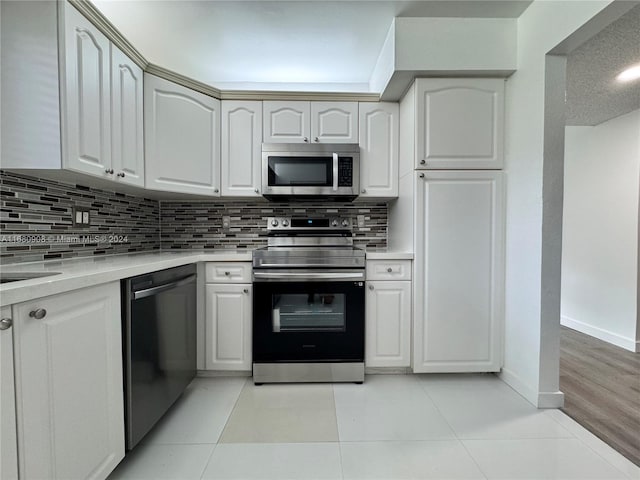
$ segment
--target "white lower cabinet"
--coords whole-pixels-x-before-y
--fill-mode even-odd
[[[366,295],[366,319],[365,366],[370,367],[409,367],[410,363],[411,307],[411,281],[368,281]]]
[[[15,348],[16,394],[18,418],[18,437],[20,477],[27,479],[105,479],[124,456],[124,426],[120,291],[119,281],[13,305]]]
[[[205,369],[216,371],[252,371],[252,301],[251,262],[210,262],[205,265],[206,288],[204,349],[205,353]]]
[[[366,260],[366,273],[367,287],[365,301],[365,367],[410,367],[411,337],[411,260],[386,259],[384,260]]]
[[[13,349],[13,335],[11,307],[1,307],[0,312],[0,437],[0,478],[4,480],[14,480],[18,478],[18,468],[17,445],[14,376]]]
[[[502,365],[504,238],[503,174],[498,171],[441,171],[437,172],[416,172],[416,244],[414,270],[414,285],[413,372],[498,372]]]
[[[206,284],[206,321],[205,325],[206,345],[205,349],[206,353],[205,366],[206,370],[246,371],[251,369],[251,353],[252,307],[251,284]]]

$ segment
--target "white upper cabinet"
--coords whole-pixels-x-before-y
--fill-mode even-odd
[[[11,308],[7,306],[0,309],[0,317],[3,321],[0,325],[0,477],[4,480],[18,480],[18,466],[16,420],[14,380],[13,345],[13,334]]]
[[[360,197],[385,197],[392,198],[398,196],[398,183],[399,127],[399,105],[395,103],[382,102],[378,103],[359,103],[360,179]]]
[[[311,134],[310,139],[312,143],[358,143],[358,102],[311,102]]]
[[[222,114],[221,165],[221,190],[222,196],[237,197],[253,197],[260,196],[261,174],[262,113],[262,101],[221,101]]]
[[[358,102],[319,102],[297,101],[263,101],[264,115],[264,130],[263,139],[264,143],[358,143]]]
[[[436,172],[416,172],[416,205],[415,212],[416,244],[414,269],[414,327],[413,372],[498,372],[502,365],[504,266],[504,212],[502,171],[458,171]]]
[[[3,131],[2,168],[60,170],[65,169],[127,184],[144,186],[143,111],[142,70],[105,37],[99,30],[68,2],[2,2],[3,23],[2,42],[16,47],[3,51],[2,60]]]
[[[64,108],[63,123],[65,134],[63,141],[63,163],[66,168],[112,179],[111,168],[111,136],[110,49],[110,41],[70,4],[65,1],[64,6],[64,68],[61,73],[62,95]]]
[[[416,168],[437,169],[501,169],[503,165],[504,101],[504,79],[481,79],[475,78],[453,79],[416,79],[416,137]]]
[[[145,74],[144,97],[145,127],[145,186],[150,189],[174,192],[219,196],[220,144],[220,101],[208,96],[152,75]]]
[[[263,143],[309,143],[311,127],[310,122],[310,102],[306,101],[263,101],[263,130]]]
[[[112,43],[111,48],[111,88],[112,110],[112,163],[113,175],[117,181],[142,187],[144,186],[144,147],[143,124],[143,70],[116,47]]]

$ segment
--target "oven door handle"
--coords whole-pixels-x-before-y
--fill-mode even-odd
[[[274,279],[283,280],[287,279],[296,280],[324,280],[328,281],[335,280],[364,280],[365,277],[364,272],[350,272],[346,273],[334,272],[265,272],[254,272],[253,275],[256,280],[264,279],[265,280]]]
[[[339,164],[338,159],[338,153],[333,153],[333,191],[337,191],[338,189],[338,172],[339,174],[338,167]]]

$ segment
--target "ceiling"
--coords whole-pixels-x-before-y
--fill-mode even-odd
[[[329,1],[321,0],[239,1],[195,0],[92,0],[95,5],[150,62],[221,89],[369,92],[369,81],[391,23],[394,17],[475,17],[516,18],[529,6],[531,0],[422,0],[418,1],[354,0]]]
[[[640,80],[624,84],[614,80],[617,75],[630,66],[640,64],[640,5],[631,10],[572,52],[567,59],[567,125],[595,125],[640,108]]]

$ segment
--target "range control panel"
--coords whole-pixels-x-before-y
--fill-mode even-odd
[[[351,219],[339,217],[329,218],[309,218],[269,217],[267,223],[267,229],[271,231],[276,230],[306,230],[310,231],[323,230],[341,230],[350,229],[352,225]]]

